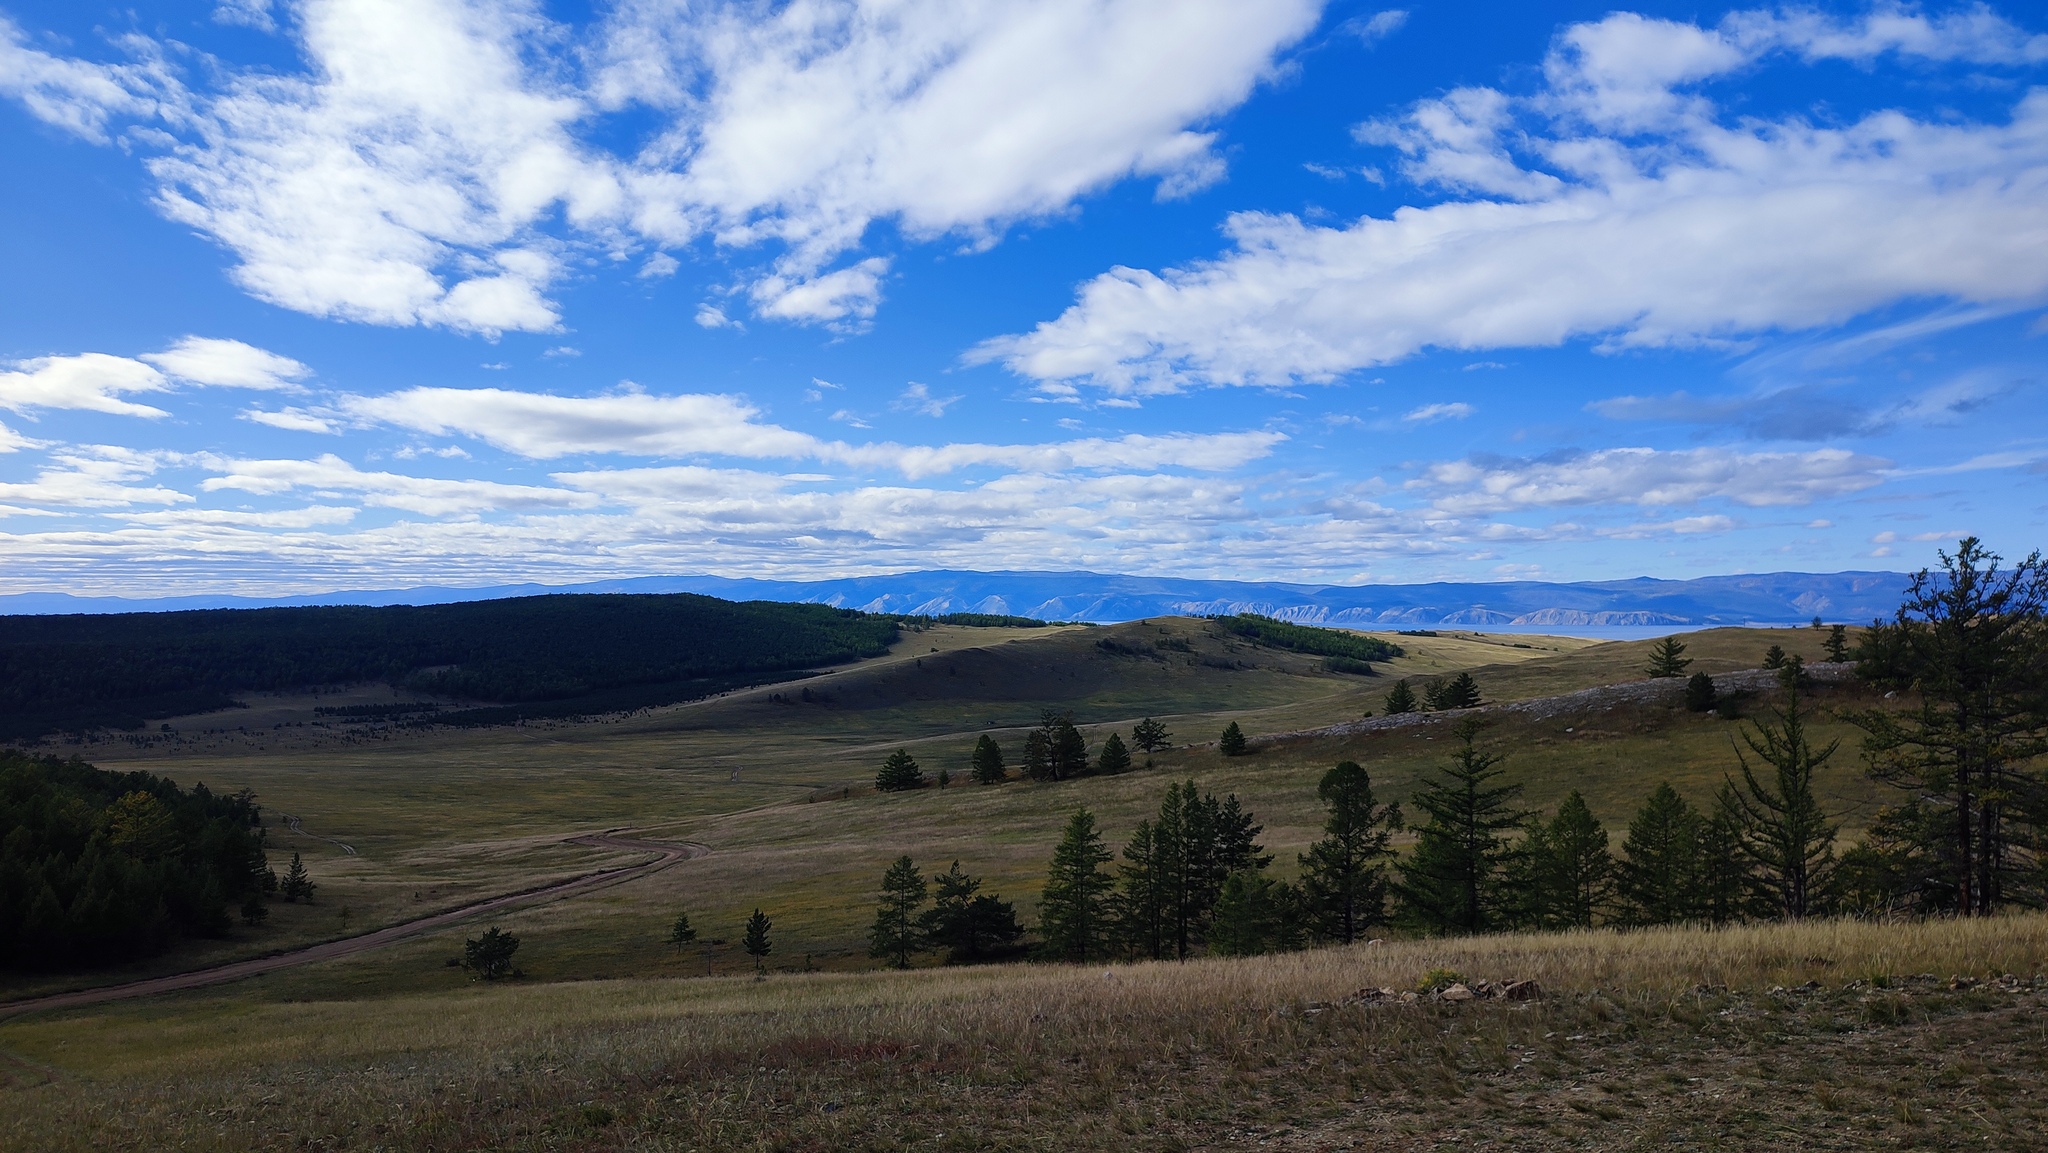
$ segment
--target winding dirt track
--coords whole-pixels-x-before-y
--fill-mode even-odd
[[[608,833],[569,838],[565,843],[658,854],[655,860],[636,865],[601,870],[556,884],[492,898],[355,936],[324,942],[309,947],[173,975],[10,1002],[0,1003],[0,1016],[49,1009],[67,1008],[225,983],[284,968],[350,956],[419,936],[483,913],[599,889],[654,873],[682,860],[706,856],[710,850],[703,845],[657,843]]]

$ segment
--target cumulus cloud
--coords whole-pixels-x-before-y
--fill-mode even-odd
[[[166,350],[133,358],[95,352],[35,358],[13,363],[11,370],[0,370],[0,406],[18,412],[41,408],[85,410],[155,419],[168,415],[163,409],[123,399],[125,394],[168,391],[179,381],[195,385],[269,390],[290,389],[311,371],[299,362],[238,341],[187,336]]]
[[[263,301],[314,315],[390,325],[434,324],[484,333],[555,328],[556,311],[544,294],[560,265],[554,242],[537,228],[544,217],[559,212],[573,226],[595,229],[619,218],[626,203],[614,162],[580,145],[571,129],[588,112],[584,100],[524,62],[525,53],[544,45],[553,32],[531,3],[489,5],[458,0],[311,0],[298,8],[294,28],[311,70],[306,74],[240,73],[201,103],[180,145],[151,162],[163,212],[210,235],[237,255],[236,281]]]
[[[1834,128],[1797,120],[1729,120],[1689,85],[1779,52],[1809,55],[1896,52],[1933,58],[2032,59],[2036,43],[1993,18],[1946,22],[1900,15],[1914,35],[1797,19],[1736,21],[1711,29],[1623,14],[1566,30],[1546,65],[1544,89],[1523,99],[1490,89],[1464,88],[1361,130],[1366,139],[1399,149],[1409,179],[1454,193],[1453,199],[1343,226],[1313,226],[1291,216],[1239,212],[1225,226],[1234,248],[1220,258],[1160,272],[1118,267],[1084,284],[1074,306],[1031,332],[984,343],[968,360],[999,360],[1055,395],[1091,386],[1124,396],[1207,386],[1324,382],[1431,348],[1471,350],[1550,346],[1590,337],[1608,349],[1684,346],[1834,326],[1898,302],[1933,301],[1978,307],[1985,316],[2048,302],[2048,90],[2022,96],[2007,122],[1926,121],[1886,111]],[[1840,44],[1811,28],[1848,28]]]
[[[1320,0],[1036,0],[919,0],[883,6],[840,0],[762,6],[739,1],[623,0],[588,28],[554,24],[534,0],[303,0],[289,26],[306,67],[298,71],[222,66],[188,90],[143,37],[123,42],[134,62],[110,65],[46,54],[0,18],[0,89],[42,119],[101,142],[116,123],[155,121],[176,139],[150,162],[162,211],[233,251],[236,281],[260,299],[308,314],[386,325],[436,325],[486,334],[557,327],[550,289],[579,250],[618,250],[621,238],[678,246],[707,236],[725,247],[775,246],[769,272],[748,274],[748,297],[762,317],[855,328],[875,313],[885,264],[875,256],[832,268],[880,220],[917,239],[952,234],[986,245],[1010,222],[1065,211],[1078,197],[1130,176],[1158,178],[1160,195],[1181,195],[1223,176],[1215,135],[1196,126],[1239,103],[1319,17]],[[610,113],[655,117],[654,137],[630,156],[608,150]],[[229,0],[215,18],[260,28],[272,23],[268,4]],[[675,258],[656,255],[642,272],[666,276]]]
[[[1475,458],[1430,464],[1407,486],[1428,496],[1434,509],[1457,516],[1487,515],[1526,509],[1605,504],[1663,508],[1721,499],[1752,507],[1797,505],[1858,492],[1883,482],[1892,466],[1889,460],[1839,449],[1820,449],[1802,453],[1743,452],[1728,448],[1714,447],[1675,451],[1644,448],[1618,448],[1532,459]]]
[[[301,362],[234,340],[188,336],[162,352],[145,354],[140,358],[170,375],[195,384],[263,390],[291,390],[312,371]]]
[[[160,419],[168,414],[162,409],[122,399],[122,394],[164,391],[171,385],[163,373],[139,360],[99,353],[44,357],[16,362],[11,371],[0,371],[0,406],[19,412],[36,408],[73,409]]]

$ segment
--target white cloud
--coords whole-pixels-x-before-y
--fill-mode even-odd
[[[118,118],[177,117],[185,100],[182,87],[172,78],[151,43],[133,37],[127,43],[141,58],[134,64],[103,64],[54,56],[31,47],[20,27],[0,13],[0,95],[17,99],[37,118],[92,142],[107,143],[109,122]]]
[[[1549,346],[1592,337],[1609,349],[1692,345],[1834,326],[1899,302],[1957,302],[1993,314],[2048,302],[2048,89],[2021,97],[2008,122],[1923,121],[1886,111],[1840,127],[1816,127],[1799,120],[1723,122],[1703,97],[1674,86],[1753,60],[1764,48],[1729,33],[1623,15],[1567,30],[1549,64],[1547,89],[1524,101],[1484,89],[1462,89],[1365,134],[1401,147],[1410,178],[1466,193],[1462,198],[1335,227],[1310,226],[1291,216],[1239,212],[1225,226],[1235,248],[1218,259],[1160,272],[1118,267],[1084,284],[1074,306],[1031,332],[984,343],[969,360],[999,359],[1055,396],[1089,385],[1118,396],[1160,393],[1201,386],[1321,382],[1433,348],[1470,350]]]
[[[338,435],[344,430],[344,423],[336,415],[295,407],[275,411],[249,409],[242,412],[241,417],[252,422],[284,430],[308,432],[326,435]]]
[[[19,412],[35,408],[75,409],[159,419],[167,414],[164,410],[122,399],[122,394],[163,391],[171,386],[165,375],[152,366],[133,359],[98,353],[45,357],[16,362],[11,371],[0,371],[0,406]]]
[[[1452,402],[1448,403],[1435,403],[1419,407],[1402,416],[1403,421],[1416,424],[1429,423],[1450,419],[1462,420],[1472,415],[1476,410],[1474,406],[1464,402]]]
[[[549,290],[575,251],[623,249],[622,237],[675,246],[709,235],[725,246],[777,245],[772,274],[756,277],[750,296],[762,315],[803,323],[858,324],[875,311],[881,275],[872,258],[828,272],[880,220],[917,239],[956,234],[985,245],[1010,222],[1064,212],[1078,197],[1130,176],[1157,176],[1161,196],[1183,195],[1224,175],[1213,134],[1194,127],[1243,101],[1283,50],[1314,27],[1320,0],[914,0],[884,5],[828,0],[765,6],[736,1],[623,0],[587,29],[551,24],[536,0],[302,0],[290,24],[306,68],[295,73],[215,64],[210,91],[187,92],[144,37],[123,42],[137,63],[108,66],[34,50],[13,24],[0,18],[0,90],[46,121],[102,142],[115,122],[159,120],[178,140],[151,162],[162,210],[234,252],[236,281],[264,301],[313,315],[388,325],[431,324],[487,334],[558,326]],[[657,137],[631,158],[605,151],[599,116],[651,108]],[[226,0],[215,18],[261,28],[275,22],[262,0]],[[674,269],[659,255],[641,270],[656,277]]]
[[[372,398],[349,398],[344,406],[355,415],[433,435],[467,435],[531,459],[551,459],[574,453],[615,452],[654,456],[717,454],[751,457],[795,458],[817,456],[820,442],[806,434],[758,422],[759,410],[736,397],[706,394],[658,396],[633,391],[594,397],[567,397],[500,389],[460,389],[420,387]]]
[[[174,377],[197,384],[263,390],[289,390],[297,387],[297,382],[310,374],[311,370],[301,362],[234,340],[187,336],[163,352],[144,354],[141,358]]]
[[[1751,507],[1795,505],[1858,492],[1883,482],[1891,467],[1891,461],[1838,449],[1821,449],[1803,453],[1741,452],[1721,447],[1671,451],[1643,448],[1618,448],[1533,459],[1476,458],[1432,464],[1407,487],[1428,494],[1435,510],[1455,516],[1485,515],[1523,509],[1602,504],[1663,508],[1719,499]]]
[[[881,299],[881,280],[889,265],[888,259],[876,257],[830,273],[808,277],[777,274],[761,278],[749,290],[759,316],[803,322],[839,324],[851,320],[854,327],[873,318]]]
[[[1207,471],[1230,469],[1267,455],[1286,436],[1271,432],[1147,435],[1086,439],[1043,445],[952,444],[941,446],[907,446],[890,443],[855,445],[820,438],[759,420],[760,410],[738,397],[712,394],[654,395],[632,391],[592,397],[570,397],[496,389],[459,389],[420,387],[382,396],[346,398],[342,406],[350,415],[432,435],[466,435],[531,459],[553,459],[572,454],[607,453],[666,457],[725,456],[760,459],[812,459],[858,467],[887,467],[914,478],[981,466],[1045,472],[1085,469],[1179,467]],[[849,412],[833,415],[864,428]]]
[[[0,483],[0,501],[18,501],[24,504],[60,508],[124,508],[139,504],[173,505],[192,501],[190,495],[160,486],[143,487],[133,483],[154,474],[164,462],[160,455],[113,446],[88,446],[52,453],[52,463],[28,482]]]
[[[924,0],[887,5],[815,0],[770,10],[659,0],[621,3],[609,29],[597,96],[612,107],[638,101],[674,111],[677,127],[661,147],[673,158],[670,170],[644,178],[640,228],[680,236],[708,228],[730,245],[776,238],[792,251],[783,279],[805,277],[854,244],[873,221],[890,218],[914,237],[959,232],[984,239],[1006,222],[1061,211],[1078,196],[1130,175],[1157,175],[1168,192],[1221,175],[1210,137],[1188,126],[1238,104],[1270,69],[1275,54],[1311,29],[1321,7],[1312,0],[1044,0],[1038,3]]]
[[[267,529],[298,529],[348,524],[356,518],[358,510],[352,507],[330,506],[309,506],[301,508],[265,511],[202,509],[176,509],[147,512],[125,512],[116,515],[131,523],[179,528],[206,526],[225,526]]]
[[[1406,24],[1410,14],[1407,10],[1389,9],[1377,12],[1368,17],[1356,17],[1348,20],[1341,26],[1341,30],[1355,36],[1368,46],[1372,46],[1396,32]]]
[[[11,429],[4,424],[0,424],[0,453],[9,453],[28,448],[38,447],[40,442],[28,438]]]
[[[900,411],[908,411],[935,418],[943,417],[947,408],[964,398],[959,395],[941,397],[933,395],[928,386],[922,383],[912,382],[903,392],[893,406]]]
[[[721,308],[707,303],[699,305],[694,317],[695,324],[708,329],[730,328],[740,328],[739,323],[729,318]]]
[[[580,146],[570,130],[588,111],[580,97],[529,69],[521,57],[548,44],[553,32],[531,4],[488,5],[457,0],[310,0],[297,8],[295,27],[311,72],[295,76],[254,71],[231,76],[223,91],[203,102],[186,142],[151,163],[165,213],[212,236],[239,257],[235,279],[261,300],[315,315],[391,325],[434,324],[484,333],[555,328],[556,312],[543,294],[559,266],[550,241],[537,230],[543,218],[559,211],[573,227],[597,228],[620,217],[626,201],[612,163]]]
[[[664,252],[657,252],[643,264],[637,275],[643,279],[659,279],[673,276],[680,267],[680,262],[673,256]]]
[[[271,0],[219,0],[215,7],[212,18],[217,23],[243,26],[266,32],[275,31],[275,21],[271,11]]]
[[[356,493],[366,504],[409,511],[436,517],[469,516],[487,512],[595,507],[597,499],[587,494],[558,489],[477,480],[426,478],[386,472],[364,472],[331,453],[313,460],[208,458],[207,467],[218,474],[203,481],[200,488],[209,492],[232,490],[268,496],[307,489],[317,495],[338,496]]]

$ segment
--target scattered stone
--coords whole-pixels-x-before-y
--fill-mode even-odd
[[[1437,999],[1448,1002],[1460,1002],[1472,1000],[1475,996],[1473,990],[1463,983],[1454,983],[1437,994]]]

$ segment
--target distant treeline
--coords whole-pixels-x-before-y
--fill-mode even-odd
[[[591,712],[668,703],[773,675],[881,654],[899,636],[897,623],[889,618],[818,605],[725,601],[703,596],[676,595],[556,595],[430,606],[316,607],[96,615],[0,617],[0,741],[97,728],[136,728],[149,719],[232,707],[231,691],[279,691],[311,686],[381,681],[413,691],[523,707],[526,716],[540,713]]]
[[[1387,661],[1401,656],[1403,651],[1399,646],[1378,638],[1340,630],[1303,626],[1253,614],[1214,617],[1214,622],[1227,632],[1260,644],[1307,654],[1358,662]],[[1332,671],[1358,672],[1357,668],[1343,667]]]
[[[1049,627],[1050,622],[1030,617],[982,613],[960,612],[933,616],[906,616],[900,617],[905,623],[926,626],[937,624],[976,627],[995,627],[1036,628]]]
[[[229,928],[233,906],[252,922],[263,917],[262,895],[277,886],[265,857],[259,810],[251,793],[219,796],[198,784],[188,791],[150,773],[109,773],[84,763],[0,752],[0,968],[52,970],[117,962],[155,954],[182,937],[220,935]]]

